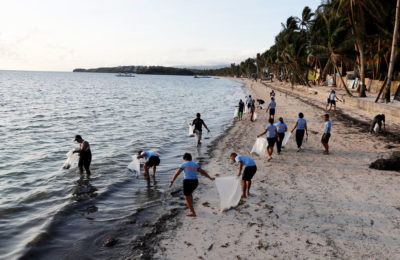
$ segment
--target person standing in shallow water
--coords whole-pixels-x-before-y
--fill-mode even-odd
[[[243,101],[242,100],[241,98],[238,105],[238,120],[242,120],[244,108],[245,105]]]
[[[197,137],[197,146],[199,146],[201,145],[202,131],[202,126],[204,125],[208,132],[210,132],[209,128],[207,126],[203,120],[202,121],[200,113],[199,113],[196,114],[196,119],[193,120],[192,125],[194,125],[194,131]]]
[[[306,119],[304,119],[304,115],[303,113],[299,113],[299,118],[298,118],[294,127],[292,131],[290,132],[294,133],[293,132],[296,128],[296,141],[298,149],[297,152],[300,152],[304,137],[305,132],[308,138],[308,132]]]
[[[74,151],[73,153],[79,153],[79,157],[78,168],[81,174],[82,172],[83,174],[83,167],[85,170],[87,175],[91,175],[90,167],[92,156],[91,152],[90,145],[87,141],[83,140],[83,139],[80,135],[76,135],[74,140],[80,144],[80,149]]]
[[[321,142],[325,149],[324,154],[327,155],[329,154],[329,145],[328,145],[331,134],[331,122],[329,119],[329,114],[325,114],[324,117],[325,125],[323,134],[321,140]]]
[[[251,158],[242,156],[235,153],[232,153],[230,156],[232,162],[237,162],[238,164],[238,171],[239,171],[237,175],[239,177],[241,174],[243,168],[243,164],[245,166],[242,177],[242,198],[245,198],[249,196],[251,187],[252,181],[251,181],[257,170],[256,164],[255,163]]]
[[[185,216],[193,217],[196,216],[193,205],[193,199],[192,192],[196,189],[198,185],[197,172],[208,178],[213,181],[216,180],[209,176],[208,173],[201,169],[200,166],[192,161],[192,157],[190,153],[185,153],[183,156],[184,163],[181,165],[174,175],[169,185],[170,189],[174,182],[181,172],[184,171],[183,190],[186,203],[189,209],[189,213]]]

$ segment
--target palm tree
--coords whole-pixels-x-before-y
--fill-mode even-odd
[[[390,102],[391,86],[391,82],[393,77],[396,55],[397,45],[399,25],[399,8],[400,0],[397,0],[396,10],[395,23],[393,35],[392,47],[391,51],[390,62],[387,79],[386,100],[387,103]]]

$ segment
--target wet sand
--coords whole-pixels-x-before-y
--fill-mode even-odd
[[[308,122],[309,136],[302,152],[296,152],[297,148],[293,137],[281,155],[277,155],[275,149],[272,162],[249,154],[257,135],[262,132],[266,124],[267,116],[264,110],[257,109],[259,118],[255,123],[250,122],[248,113],[243,120],[235,123],[226,135],[218,141],[216,148],[212,152],[212,160],[202,167],[213,175],[227,176],[237,174],[237,166],[230,163],[229,154],[233,151],[245,156],[251,156],[257,163],[258,171],[253,179],[251,194],[241,205],[223,213],[219,211],[219,197],[214,184],[205,178],[200,177],[200,186],[194,194],[197,218],[185,217],[184,211],[170,219],[165,228],[153,245],[156,251],[153,257],[159,259],[265,259],[273,258],[284,259],[310,258],[377,259],[400,259],[400,177],[398,172],[374,170],[368,167],[376,158],[386,156],[391,152],[400,150],[400,144],[391,142],[391,149],[387,149],[388,143],[367,133],[363,124],[354,124],[332,113],[332,136],[330,140],[330,155],[322,155],[323,149],[320,141],[324,124],[322,117],[325,111],[285,93],[277,92],[276,117],[282,116],[291,131],[299,111],[303,112]],[[259,83],[245,81],[254,98],[260,98],[268,102],[270,89]]]

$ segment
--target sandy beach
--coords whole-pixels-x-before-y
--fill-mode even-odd
[[[309,137],[302,152],[298,152],[293,137],[281,155],[277,155],[275,149],[272,161],[249,154],[257,135],[262,132],[267,123],[267,115],[264,110],[257,109],[258,117],[257,122],[250,122],[248,114],[244,116],[244,120],[236,122],[226,135],[218,141],[216,148],[212,152],[210,162],[202,167],[212,175],[229,176],[237,173],[237,166],[230,163],[229,154],[233,151],[245,156],[251,156],[257,164],[258,170],[254,178],[250,196],[240,205],[225,212],[219,211],[219,198],[215,185],[207,179],[200,177],[200,185],[194,194],[197,217],[193,218],[186,217],[183,211],[167,223],[166,231],[159,234],[158,241],[154,246],[156,248],[155,259],[322,259],[330,258],[349,259],[400,259],[400,180],[398,172],[374,170],[368,167],[371,162],[394,151],[400,150],[399,143],[391,143],[394,148],[388,149],[388,143],[369,134],[363,129],[346,121],[338,120],[332,111],[332,136],[330,142],[330,156],[323,155],[323,149],[320,141],[324,125],[322,116],[326,111],[278,91],[276,98],[277,104],[276,117],[282,116],[291,131],[299,112],[303,112],[308,123]],[[268,102],[270,89],[262,84],[246,80],[246,87],[255,98],[260,98]],[[180,186],[181,179],[176,180]]]

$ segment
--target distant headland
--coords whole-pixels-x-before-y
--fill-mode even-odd
[[[74,69],[73,72],[77,72],[100,73],[129,73],[142,74],[165,75],[181,75],[185,76],[204,75],[220,75],[227,74],[228,71],[230,71],[230,68],[196,69],[198,68],[189,69],[191,68],[181,68],[158,66],[119,66],[117,67],[104,67],[87,69],[79,68]]]

